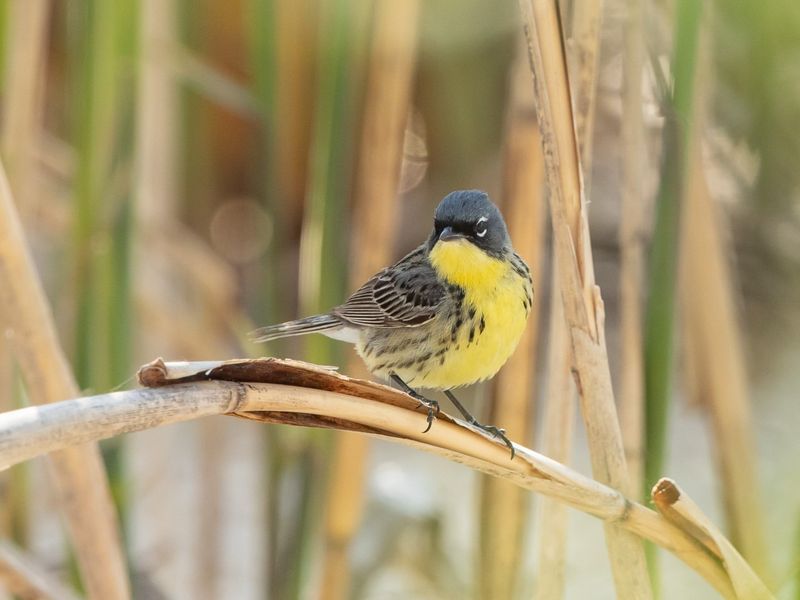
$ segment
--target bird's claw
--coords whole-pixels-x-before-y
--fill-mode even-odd
[[[496,438],[500,439],[507,446],[511,452],[511,460],[513,460],[515,456],[515,449],[509,438],[505,435],[506,431],[505,429],[490,425],[484,425],[475,421],[471,424]]]
[[[414,396],[421,406],[427,407],[427,425],[422,433],[426,433],[431,429],[434,418],[440,413],[440,407],[438,402],[434,400],[431,400],[420,395]]]

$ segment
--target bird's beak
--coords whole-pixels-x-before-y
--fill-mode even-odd
[[[465,238],[465,236],[453,230],[453,228],[448,226],[443,229],[439,236],[439,241],[451,241]]]

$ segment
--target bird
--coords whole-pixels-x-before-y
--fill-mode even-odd
[[[372,374],[392,383],[427,408],[427,433],[440,409],[438,402],[423,395],[419,389],[442,391],[470,424],[500,440],[515,454],[514,446],[500,427],[480,424],[451,391],[486,380],[495,375],[512,354],[522,336],[532,306],[533,288],[529,267],[513,248],[506,224],[500,211],[485,192],[478,190],[457,190],[446,195],[435,208],[433,229],[427,240],[393,265],[376,273],[342,304],[325,313],[256,329],[251,335],[255,342],[265,342],[279,338],[316,333],[355,344],[356,351]]]

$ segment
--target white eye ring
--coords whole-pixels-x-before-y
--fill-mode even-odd
[[[481,231],[477,228],[483,223],[489,220],[488,219],[487,217],[481,217],[477,220],[476,225],[476,233],[477,237],[481,238],[485,237],[485,236],[487,232],[487,228],[485,226]]]

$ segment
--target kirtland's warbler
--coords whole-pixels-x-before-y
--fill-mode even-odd
[[[532,283],[528,265],[514,252],[503,216],[485,192],[474,190],[454,191],[444,198],[435,210],[433,231],[427,241],[395,264],[374,275],[344,303],[327,313],[258,329],[253,334],[257,342],[317,332],[352,343],[372,374],[391,381],[428,408],[428,432],[439,404],[419,394],[414,388],[442,390],[471,424],[503,440],[514,457],[514,448],[502,429],[478,423],[452,393],[452,389],[491,378],[509,358],[522,335],[532,304]]]

